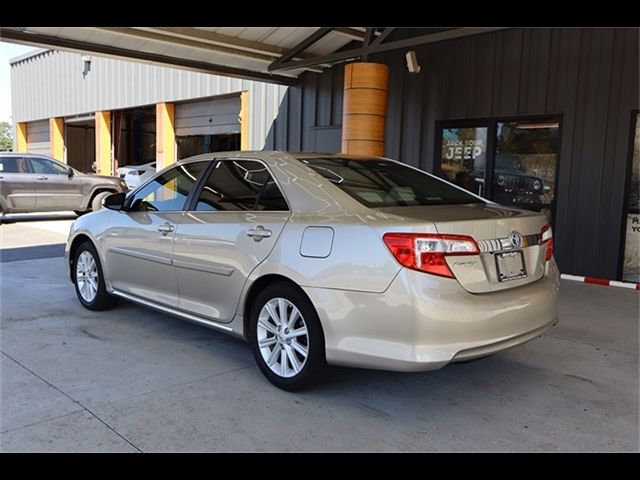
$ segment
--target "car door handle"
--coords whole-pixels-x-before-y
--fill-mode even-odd
[[[46,180],[49,178],[44,176],[43,176],[39,176],[35,178],[37,178],[37,180]]]
[[[251,237],[256,241],[260,241],[264,238],[268,238],[272,235],[271,231],[264,228],[264,227],[260,225],[247,231],[247,236]]]
[[[166,235],[169,233],[174,231],[175,229],[176,228],[172,225],[168,223],[166,223],[164,224],[159,226],[157,229],[162,235]]]

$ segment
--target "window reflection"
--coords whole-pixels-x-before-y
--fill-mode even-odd
[[[496,134],[496,151],[493,181],[493,200],[506,205],[513,204],[541,209],[550,205],[553,201],[555,190],[555,179],[558,145],[558,121],[517,121],[515,122],[498,122]]]

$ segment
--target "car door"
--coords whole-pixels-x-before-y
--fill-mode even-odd
[[[175,232],[183,217],[185,203],[199,176],[206,168],[209,162],[204,161],[179,165],[156,177],[132,193],[126,202],[124,210],[113,213],[104,234],[104,243],[106,274],[114,289],[165,305],[175,307],[178,302],[177,284],[172,265],[172,254]]]
[[[80,210],[84,198],[82,181],[75,176],[69,176],[69,166],[44,157],[33,156],[29,158],[31,169],[38,183],[38,192],[36,196],[36,203],[35,208],[39,211],[72,210]]]
[[[23,156],[0,156],[0,194],[8,211],[31,211],[35,209],[36,197],[38,190],[36,175],[31,173],[29,164]]]
[[[286,201],[265,164],[258,160],[226,159],[219,161],[210,169],[179,226],[176,233],[173,260],[179,291],[179,308],[219,322],[227,323],[233,319],[242,289],[250,273],[271,251],[290,215],[289,208]]]

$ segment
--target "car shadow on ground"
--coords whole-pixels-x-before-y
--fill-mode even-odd
[[[407,410],[401,415],[396,411],[393,417],[412,418],[408,413],[414,409],[422,410],[425,403],[443,401],[450,406],[474,404],[476,395],[482,395],[489,390],[499,391],[502,395],[526,397],[526,392],[535,390],[548,383],[548,376],[543,367],[530,362],[517,348],[468,362],[453,363],[439,370],[418,372],[397,372],[357,368],[333,367],[326,379],[308,390],[290,393],[292,402],[296,397],[319,397],[331,402],[362,397],[362,408],[366,409],[369,402],[364,400],[372,395],[377,396],[384,392],[383,398],[403,398],[402,403]],[[134,311],[124,317],[118,316],[119,320],[143,330],[149,335],[168,340],[180,339],[183,344],[201,352],[209,352],[216,357],[225,352],[225,361],[232,365],[229,371],[249,367],[260,391],[265,385],[268,390],[276,388],[263,378],[254,362],[249,344],[241,339],[158,312],[151,315],[144,315],[148,310],[127,301],[120,301],[113,312]],[[372,406],[370,413],[374,414],[377,407]]]

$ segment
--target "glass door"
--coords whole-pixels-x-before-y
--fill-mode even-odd
[[[542,211],[552,220],[556,183],[556,175],[559,151],[559,118],[497,119],[482,121],[461,121],[442,123],[439,129],[439,143],[438,150],[440,157],[437,167],[440,176],[470,191],[503,205]]]
[[[632,152],[631,166],[628,179],[629,183],[627,192],[626,219],[626,227],[624,239],[625,245],[622,266],[622,279],[625,281],[640,283],[640,113],[636,113],[635,117],[634,138]]]

